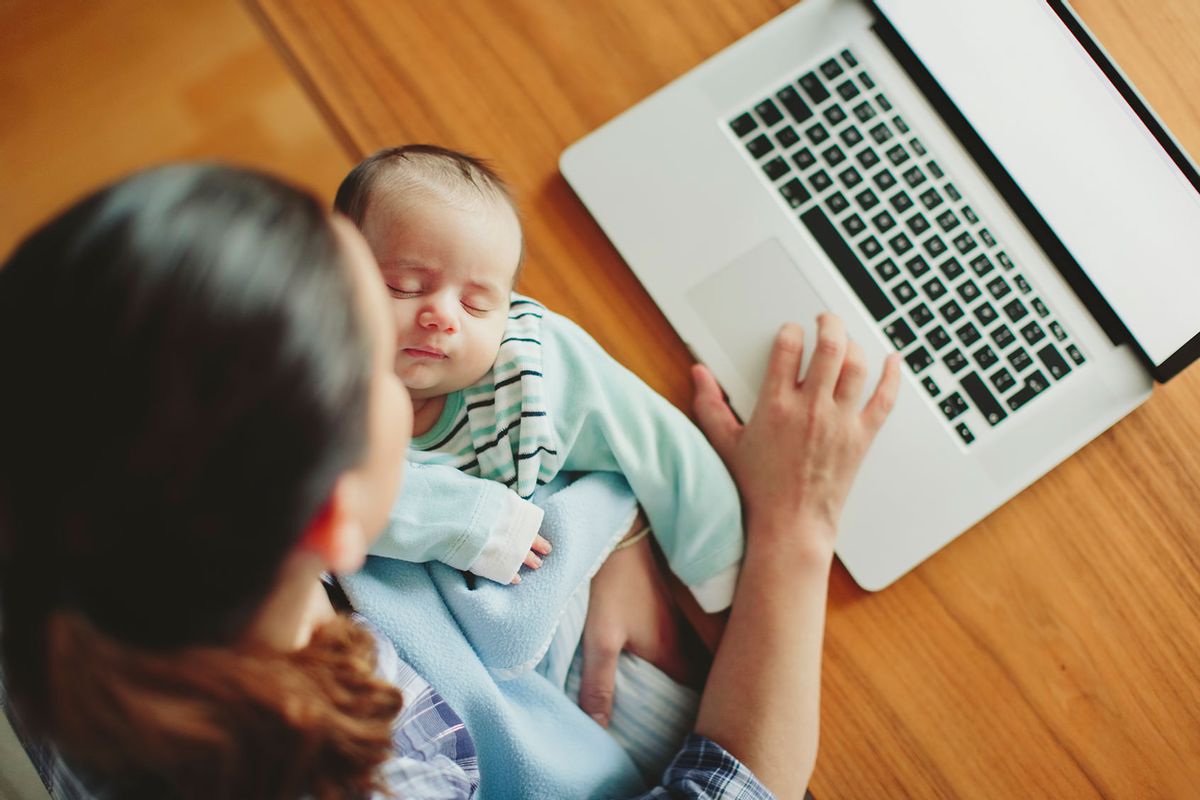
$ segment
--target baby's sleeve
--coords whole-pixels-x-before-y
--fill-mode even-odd
[[[690,588],[702,608],[709,613],[729,607],[744,549],[740,499],[726,467],[701,432],[681,412],[616,361],[573,322],[550,313],[543,321],[546,400],[562,449],[564,471],[614,471],[624,475],[646,513],[672,571]]]
[[[509,583],[518,572],[541,525],[543,514],[541,509],[501,484],[465,474],[451,466],[409,463],[403,487],[394,504],[383,532],[370,548],[370,554],[412,562],[438,561],[500,583]]]

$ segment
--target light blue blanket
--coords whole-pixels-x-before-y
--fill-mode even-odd
[[[524,571],[522,584],[507,586],[480,579],[472,589],[463,573],[437,562],[417,564],[373,556],[359,573],[341,581],[354,607],[391,638],[401,656],[437,688],[463,718],[477,746],[482,777],[479,798],[571,798],[631,796],[647,788],[631,758],[555,684],[534,669],[548,648],[560,617],[576,591],[585,585],[632,522],[637,502],[623,477],[608,473],[592,473],[571,484],[559,479],[533,497],[545,510],[542,532],[555,547],[539,571]]]

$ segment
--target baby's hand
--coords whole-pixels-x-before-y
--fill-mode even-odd
[[[524,566],[534,569],[539,569],[543,562],[542,558],[550,553],[552,547],[548,540],[539,535],[535,535],[530,551],[526,556],[524,560]],[[513,578],[511,584],[517,584],[522,581],[519,574]]]

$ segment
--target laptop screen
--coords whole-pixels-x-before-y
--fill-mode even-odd
[[[1200,355],[1200,179],[1193,164],[1142,105],[1137,96],[1069,10],[1056,0],[875,0],[878,7],[1019,186],[1118,317],[1163,381]]]

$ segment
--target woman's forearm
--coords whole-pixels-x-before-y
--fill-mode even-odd
[[[819,725],[820,668],[826,603],[832,554],[827,548],[801,544],[795,547],[766,548],[753,546],[764,541],[813,541],[798,523],[791,523],[797,530],[752,531],[728,626],[720,643],[702,698],[696,731],[714,740],[746,764],[762,782],[780,797],[802,797],[815,765]]]

